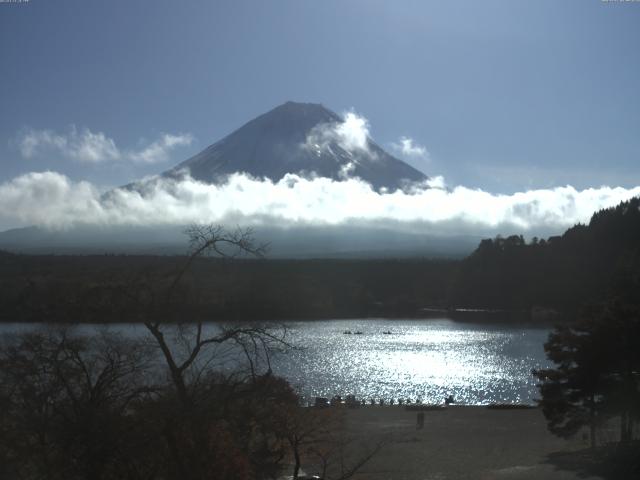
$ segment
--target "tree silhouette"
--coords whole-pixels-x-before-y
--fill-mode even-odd
[[[608,303],[585,308],[579,321],[572,325],[558,327],[551,333],[545,347],[546,355],[557,366],[532,372],[540,381],[539,386],[541,397],[539,403],[547,420],[549,430],[555,434],[564,437],[575,435],[582,427],[589,426],[591,446],[596,447],[596,427],[613,416],[619,416],[621,421],[620,440],[624,442],[631,440],[633,424],[639,417],[640,394],[638,390],[640,383],[640,312],[636,306],[622,303],[615,299]]]

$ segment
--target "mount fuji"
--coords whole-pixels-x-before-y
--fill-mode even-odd
[[[349,177],[357,177],[371,184],[375,190],[393,190],[428,180],[425,174],[387,153],[368,136],[353,114],[347,114],[344,118],[319,104],[287,102],[254,119],[204,150],[162,174],[166,177],[178,177],[188,170],[192,178],[207,183],[221,183],[232,173],[244,173],[259,179],[266,178],[276,182],[289,173],[330,178],[339,181]]]

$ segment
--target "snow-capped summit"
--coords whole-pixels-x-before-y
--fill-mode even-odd
[[[424,174],[384,151],[368,135],[365,121],[353,114],[347,114],[343,117],[319,104],[287,102],[250,121],[232,133],[162,175],[176,177],[187,168],[194,179],[210,183],[217,183],[234,173],[246,173],[257,178],[268,178],[276,182],[289,173],[318,176],[341,180],[351,177],[358,177],[368,182],[376,189],[384,188],[393,190],[414,182],[421,182],[427,179]]]

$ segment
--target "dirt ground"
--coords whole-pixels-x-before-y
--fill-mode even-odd
[[[353,479],[385,480],[512,479],[540,479],[563,480],[585,478],[595,479],[599,477],[581,477],[571,471],[559,470],[548,461],[548,454],[583,449],[587,447],[587,441],[581,436],[573,440],[565,440],[555,437],[547,431],[544,418],[540,409],[516,410],[491,410],[484,407],[453,406],[441,411],[425,411],[424,429],[417,430],[417,412],[405,410],[398,406],[369,406],[346,411],[346,421],[349,432],[359,442],[372,444],[383,438],[387,442],[371,461],[364,466]]]

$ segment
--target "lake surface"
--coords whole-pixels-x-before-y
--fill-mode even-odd
[[[441,403],[446,396],[453,395],[457,402],[467,404],[486,404],[494,402],[516,402],[531,403],[538,395],[531,369],[548,366],[543,347],[550,330],[538,328],[516,328],[502,324],[461,323],[448,320],[376,320],[366,319],[288,323],[291,341],[303,349],[286,354],[288,358],[277,358],[273,369],[287,378],[306,397],[354,394],[363,399],[418,399],[430,403]],[[345,330],[362,331],[362,335],[344,334]]]
[[[442,403],[446,396],[453,395],[457,403],[473,405],[506,402],[532,403],[539,396],[530,370],[548,365],[543,348],[549,332],[546,328],[515,327],[503,324],[467,323],[445,319],[414,320],[363,319],[359,320],[333,320],[294,322],[285,322],[289,341],[299,348],[274,357],[272,363],[274,373],[286,377],[308,402],[316,396],[328,397],[351,394],[364,399],[419,399],[426,403]],[[117,325],[110,328],[132,335],[145,335],[143,325]],[[30,326],[0,325],[0,332],[17,331]],[[81,326],[82,330],[87,331],[97,327]],[[362,334],[344,334],[345,330]]]

